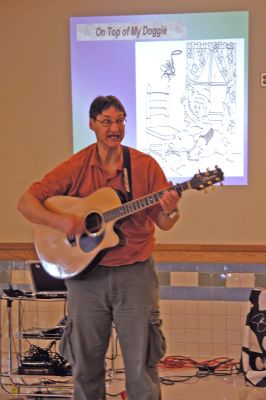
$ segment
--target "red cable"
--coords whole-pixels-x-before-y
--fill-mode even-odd
[[[159,364],[159,368],[196,368],[200,366],[213,367],[215,367],[221,369],[228,369],[237,364],[234,360],[226,357],[221,357],[209,360],[202,361],[198,362],[194,360],[187,357],[179,356],[168,356],[163,359]]]

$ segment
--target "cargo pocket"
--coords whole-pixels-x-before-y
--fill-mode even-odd
[[[75,361],[73,352],[71,339],[73,324],[71,320],[68,320],[68,321],[65,328],[60,342],[59,349],[60,355],[72,365],[73,365]]]
[[[156,366],[164,356],[166,352],[166,340],[161,329],[162,321],[159,317],[159,312],[156,312],[156,317],[154,316],[149,322],[148,348],[147,357],[147,366],[152,367]]]

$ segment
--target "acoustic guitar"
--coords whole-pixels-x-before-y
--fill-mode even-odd
[[[95,267],[108,250],[118,245],[123,245],[125,241],[119,225],[123,219],[139,211],[147,208],[153,206],[158,203],[161,197],[166,190],[176,190],[179,194],[188,189],[192,189],[201,190],[224,180],[224,174],[220,168],[217,167],[213,170],[208,170],[204,173],[198,172],[191,180],[171,186],[165,189],[122,204],[121,197],[114,189],[107,187],[99,189],[87,197],[81,198],[69,196],[53,196],[47,199],[44,203],[45,207],[51,211],[58,213],[68,213],[83,218],[84,224],[84,232],[80,235],[67,235],[53,228],[44,225],[36,224],[33,225],[33,232],[36,250],[39,258],[44,268],[51,276],[61,279],[65,279],[73,277]]]

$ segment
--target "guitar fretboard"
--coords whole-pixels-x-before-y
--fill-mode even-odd
[[[191,181],[187,181],[180,184],[175,185],[168,188],[131,201],[124,204],[116,208],[107,211],[103,213],[103,217],[105,222],[107,222],[128,216],[134,213],[152,206],[158,203],[163,194],[167,190],[175,190],[179,193],[191,187],[190,182]]]

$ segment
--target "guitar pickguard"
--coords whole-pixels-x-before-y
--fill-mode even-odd
[[[98,244],[100,244],[103,239],[104,235],[104,232],[101,232],[103,233],[95,237],[88,236],[86,233],[82,234],[79,239],[79,245],[82,251],[87,252],[89,252],[95,249]]]

